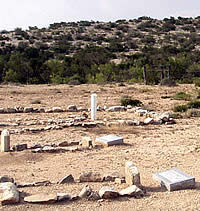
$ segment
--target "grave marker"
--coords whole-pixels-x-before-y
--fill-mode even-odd
[[[113,135],[108,135],[106,136],[96,138],[96,142],[100,143],[107,146],[118,145],[125,143],[123,141],[123,137],[121,137]]]
[[[2,131],[1,136],[1,152],[6,152],[10,151],[10,134],[8,130],[6,129]]]
[[[183,172],[178,169],[174,168],[174,169],[169,170],[159,173],[153,174],[153,178],[161,183],[161,186],[163,186],[167,188],[167,190],[172,191],[186,189],[190,188],[194,188],[195,184],[195,179],[194,177],[187,174]]]
[[[96,116],[97,106],[97,94],[95,93],[91,95],[91,120],[96,120]]]

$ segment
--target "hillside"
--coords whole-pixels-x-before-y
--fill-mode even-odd
[[[1,30],[0,35],[0,82],[7,82],[38,83],[67,83],[71,80],[82,83],[89,82],[120,81],[126,81],[132,79],[132,81],[137,81],[142,79],[142,68],[146,65],[151,69],[155,66],[163,65],[167,66],[172,64],[172,71],[174,79],[182,80],[184,78],[192,80],[193,77],[198,77],[200,52],[200,17],[192,18],[185,18],[179,17],[176,19],[172,17],[161,20],[153,19],[149,17],[139,17],[141,18],[130,20],[121,20],[106,23],[102,22],[86,21],[64,23],[64,22],[51,24],[48,28],[29,27],[28,31],[17,28],[13,31]],[[153,76],[153,83],[157,82],[156,76]]]

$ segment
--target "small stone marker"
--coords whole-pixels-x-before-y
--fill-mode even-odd
[[[92,139],[90,137],[86,136],[84,138],[83,136],[81,143],[82,143],[82,147],[89,148],[93,146],[92,143]]]
[[[153,179],[154,179],[160,182],[162,187],[163,186],[166,187],[168,191],[182,190],[183,189],[194,188],[195,186],[195,179],[194,177],[187,174],[183,172],[178,169],[174,168],[174,169],[169,170],[159,173],[153,174]]]
[[[96,138],[96,142],[100,143],[107,146],[118,145],[125,143],[123,141],[123,137],[121,137],[113,135],[108,135],[106,136]]]
[[[6,129],[2,131],[1,136],[1,152],[6,152],[10,151],[10,134],[8,130]]]
[[[137,168],[133,163],[132,161],[127,161],[125,164],[125,177],[126,183],[130,185],[130,186],[133,185],[138,185],[142,184],[140,182],[140,174]]]

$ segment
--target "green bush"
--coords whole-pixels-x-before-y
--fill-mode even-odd
[[[186,112],[187,117],[200,117],[200,110],[198,109],[191,109],[187,110],[187,114]]]
[[[193,101],[192,101],[187,104],[188,108],[200,108],[200,101],[199,100],[195,100]]]
[[[187,105],[177,105],[176,107],[175,105],[173,111],[176,112],[186,112],[188,108]]]
[[[189,101],[191,99],[191,95],[184,92],[180,92],[176,93],[176,94],[173,98],[176,100],[184,100]]]
[[[200,87],[200,78],[195,78],[194,81],[195,86]]]
[[[134,106],[138,106],[142,105],[142,102],[141,101],[136,99],[132,99],[128,96],[123,96],[121,99],[121,106],[125,106],[129,105]]]

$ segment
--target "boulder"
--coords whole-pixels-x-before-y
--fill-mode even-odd
[[[0,200],[2,205],[4,205],[18,203],[20,198],[19,196],[19,192],[14,184],[10,182],[5,182],[7,183],[1,183],[0,186]]]

